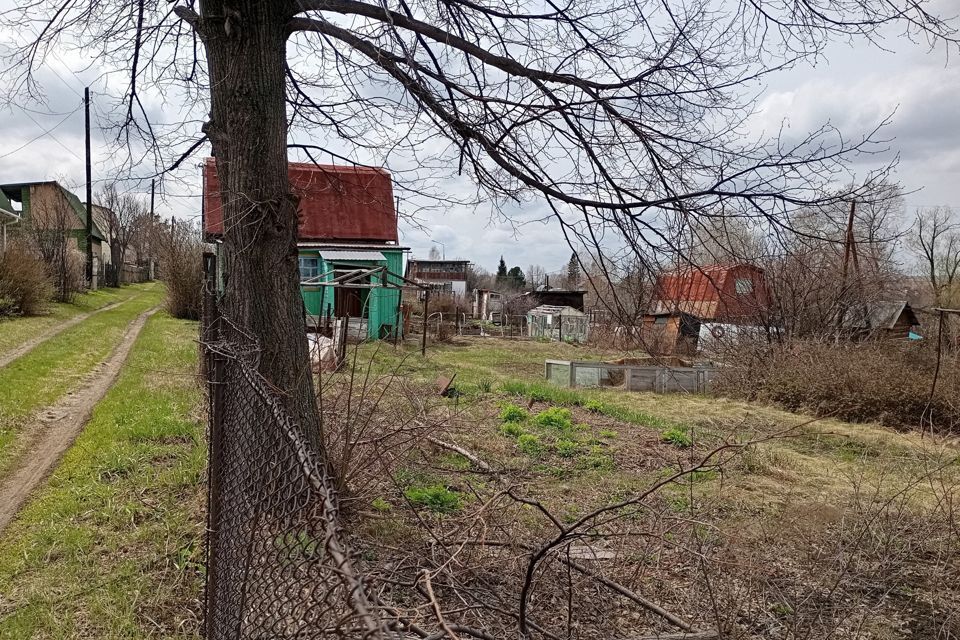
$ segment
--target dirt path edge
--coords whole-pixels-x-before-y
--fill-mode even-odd
[[[121,341],[101,368],[80,388],[42,411],[24,431],[36,434],[7,474],[0,481],[0,533],[11,522],[32,493],[46,478],[89,421],[95,406],[104,397],[115,381],[135,342],[149,317],[160,309],[154,308],[139,315],[128,327]]]
[[[93,316],[113,309],[138,297],[139,294],[86,313],[82,313],[52,327],[8,352],[0,355],[0,368],[4,367],[28,353],[45,342]]]

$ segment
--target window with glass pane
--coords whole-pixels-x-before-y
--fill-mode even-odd
[[[735,286],[736,293],[740,295],[750,294],[753,290],[753,285],[751,280],[747,278],[740,278],[736,279]]]
[[[319,259],[315,257],[299,256],[299,265],[301,280],[313,278],[319,275]]]

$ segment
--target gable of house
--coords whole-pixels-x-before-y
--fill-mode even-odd
[[[718,265],[703,267],[692,267],[660,275],[656,285],[653,313],[680,312],[690,314],[704,320],[729,320],[741,318],[755,318],[769,307],[769,295],[766,285],[763,270],[753,265],[741,264],[737,265]]]

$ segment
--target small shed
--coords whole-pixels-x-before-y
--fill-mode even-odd
[[[916,314],[907,301],[877,301],[856,305],[852,305],[841,312],[838,323],[840,330],[856,339],[864,339],[870,337],[876,337],[892,339],[907,339],[912,329],[920,324]]]
[[[535,338],[546,338],[553,340],[582,343],[587,340],[589,333],[589,316],[583,312],[569,306],[540,305],[528,312],[526,317],[527,321],[528,335]]]

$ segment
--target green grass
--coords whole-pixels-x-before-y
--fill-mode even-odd
[[[20,423],[37,410],[54,403],[66,393],[80,385],[83,378],[100,362],[106,359],[120,341],[127,327],[139,314],[161,302],[163,290],[158,284],[129,287],[123,291],[135,291],[140,294],[115,308],[96,315],[41,344],[25,355],[0,370],[0,445],[0,477],[5,472],[13,456]]]
[[[72,304],[51,303],[47,314],[40,316],[0,319],[0,355],[8,352],[30,339],[48,330],[81,314],[90,312],[127,299],[141,292],[141,287],[133,286],[121,288],[109,288],[78,295]]]
[[[95,410],[91,421],[45,486],[6,530],[0,545],[0,639],[48,638],[54,640],[75,639],[198,638],[195,605],[201,591],[202,553],[202,477],[205,459],[199,412],[201,394],[194,377],[197,362],[196,325],[159,314],[150,319],[114,387]]]

